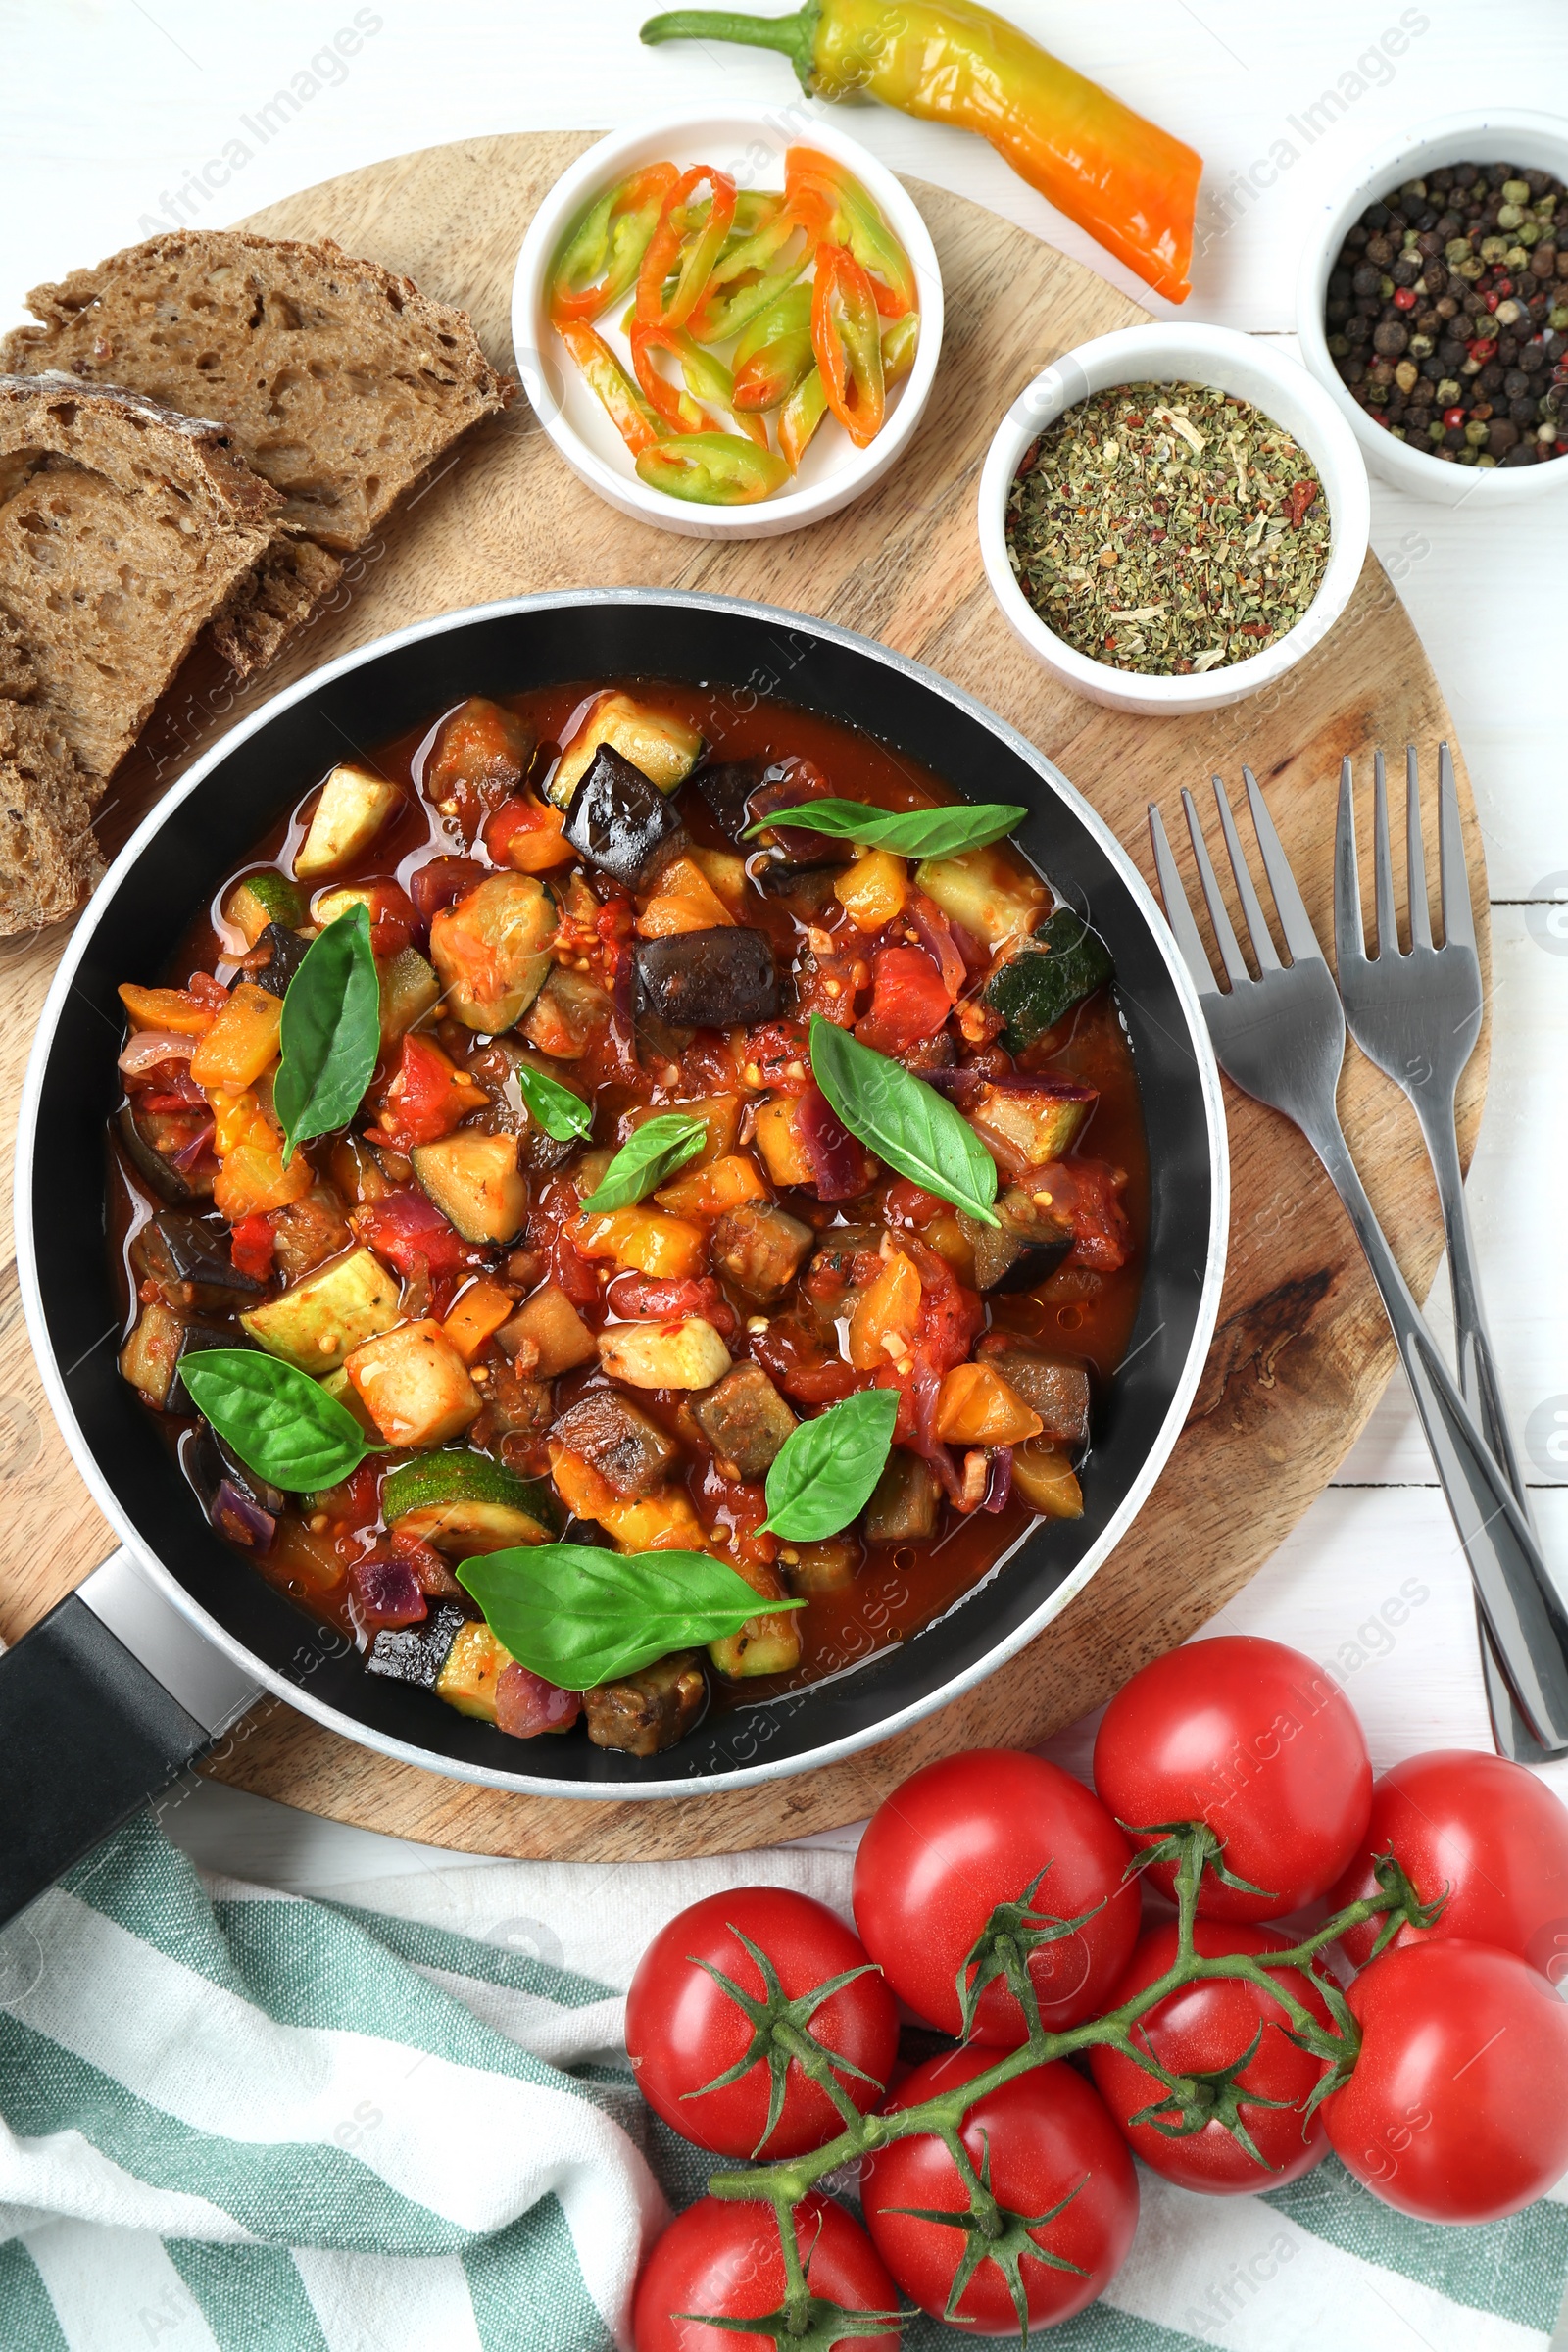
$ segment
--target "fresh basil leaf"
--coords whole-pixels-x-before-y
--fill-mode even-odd
[[[799,1608],[804,1602],[760,1597],[735,1570],[709,1554],[677,1549],[622,1554],[598,1546],[557,1544],[507,1548],[466,1560],[456,1570],[459,1581],[478,1602],[495,1635],[520,1664],[561,1688],[582,1690],[634,1673],[672,1651],[699,1646],[737,1632],[753,1617]]]
[[[843,1029],[813,1013],[810,1025],[810,1054],[815,1081],[844,1125],[878,1156],[915,1184],[989,1225],[999,1223],[991,1207],[997,1193],[997,1166],[969,1125],[946,1099],[900,1064],[856,1040]]]
[[[273,1101],[284,1134],[283,1163],[287,1166],[298,1144],[346,1125],[359,1106],[373,1072],[380,1051],[380,987],[371,946],[368,908],[359,901],[327,926],[311,945],[285,991],[280,1031],[281,1060],[274,1082]]]
[[[593,1108],[584,1099],[548,1074],[537,1071],[525,1064],[518,1063],[514,1066],[518,1088],[530,1115],[554,1140],[564,1142],[587,1136],[593,1124]]]
[[[308,1375],[274,1357],[244,1348],[215,1348],[192,1353],[181,1360],[180,1375],[198,1409],[245,1465],[270,1483],[298,1494],[333,1486],[351,1473],[369,1452],[383,1450],[371,1443],[352,1414]]]
[[[780,826],[806,829],[868,845],[910,858],[941,858],[991,845],[1010,833],[1030,812],[1021,805],[974,804],[893,812],[851,801],[820,799],[785,808],[748,829],[748,839]]]
[[[661,1114],[638,1127],[608,1167],[597,1189],[583,1203],[584,1212],[599,1212],[636,1203],[703,1149],[710,1133],[704,1121],[677,1113]]]
[[[762,1526],[787,1540],[811,1543],[839,1533],[864,1508],[888,1459],[900,1399],[897,1389],[862,1390],[795,1428],[767,1472],[765,1488],[768,1514]]]

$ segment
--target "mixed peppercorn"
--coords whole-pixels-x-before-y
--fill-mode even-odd
[[[1328,281],[1325,314],[1328,349],[1353,400],[1396,438],[1442,461],[1485,467],[1517,466],[1550,460],[1563,452],[1562,421],[1568,376],[1568,191],[1551,173],[1502,163],[1448,165],[1406,182],[1367,208],[1348,232]]]

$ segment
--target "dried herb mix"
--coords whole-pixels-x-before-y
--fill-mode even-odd
[[[1326,498],[1312,463],[1288,432],[1250,404],[1202,384],[1144,382],[1094,392],[1051,424],[1026,453],[1009,493],[1006,522],[1007,555],[1025,596],[1047,625],[1075,651],[1110,666],[1151,675],[1201,673],[1255,655],[1300,620],[1322,582],[1332,532]]]

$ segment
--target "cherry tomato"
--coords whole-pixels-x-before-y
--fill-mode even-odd
[[[1210,2072],[1235,2063],[1264,2027],[1257,2053],[1237,2080],[1243,2092],[1291,2103],[1280,2109],[1240,2101],[1239,2119],[1264,2161],[1260,2166],[1218,2120],[1183,2137],[1170,2137],[1153,2124],[1131,2121],[1160,2096],[1160,2085],[1137,2064],[1106,2044],[1089,2052],[1096,2085],[1133,2151],[1162,2177],[1197,2192],[1226,2195],[1273,2189],[1310,2170],[1328,2151],[1320,2111],[1303,2123],[1301,2109],[1325,2066],[1286,2037],[1290,2019],[1281,2005],[1244,1979],[1212,1979],[1194,1983],[1146,2013],[1132,2034],[1172,2075]],[[1177,1954],[1177,1928],[1170,1920],[1146,1933],[1107,2006],[1117,2008],[1169,1969]],[[1205,1958],[1234,1953],[1260,1955],[1287,1947],[1287,1938],[1271,1930],[1235,1923],[1197,1921],[1194,1946]],[[1321,1993],[1302,1970],[1278,1971],[1284,1986],[1327,2028],[1332,2022]]]
[[[1225,1886],[1205,1870],[1197,1909],[1205,1917],[1254,1921],[1286,1915],[1326,1891],[1346,1867],[1364,1836],[1371,1803],[1371,1771],[1361,1726],[1337,1684],[1305,1655],[1265,1639],[1220,1636],[1179,1648],[1141,1670],[1110,1702],[1097,1735],[1093,1773],[1100,1795],[1119,1821],[1137,1826],[1191,1820],[1207,1822],[1224,1841],[1224,1866],[1264,1892],[1251,1894]],[[1159,1863],[1148,1875],[1168,1894],[1173,1891],[1174,1864]]]
[[[786,2001],[801,2004],[794,2022],[860,2073],[840,2070],[836,2077],[860,2112],[879,2103],[896,2058],[898,2028],[895,2000],[855,1935],[823,1904],[790,1889],[755,1886],[706,1897],[677,1916],[653,1940],[640,1961],[626,2000],[626,2044],[641,2092],[658,2114],[685,2138],[722,2155],[783,2158],[819,2147],[844,2129],[844,2120],[825,2091],[792,2059],[784,2060],[784,2107],[771,2134],[766,2133],[772,2075],[760,2056],[730,2085],[710,2091],[706,2086],[744,2059],[755,2041],[755,2024],[701,1964],[705,1961],[757,2002],[768,1995],[762,1973],[741,1939],[743,1936],[767,1956]],[[858,1968],[866,1971],[808,2014],[808,1996],[830,1979]]]
[[[1098,2094],[1068,2065],[1054,2062],[979,2098],[963,2119],[960,2137],[973,2165],[1004,2211],[1036,2225],[985,2242],[1006,2247],[1009,2235],[1031,2330],[1064,2321],[1102,2294],[1132,2245],[1140,2197],[1132,2159]],[[966,2219],[969,2199],[957,2169],[940,2137],[925,2133],[877,2150],[861,2168],[862,2208],[874,2245],[897,2282],[930,2315],[940,2320],[974,2233],[959,2223],[934,2223],[898,2208],[951,2211]],[[994,2256],[982,2257],[956,2304],[956,2320],[971,2334],[1017,2336],[1020,2324],[1005,2271]],[[884,2112],[914,2105],[971,2080],[996,2062],[997,2052],[968,2045],[929,2061],[906,2079]],[[1029,2240],[1072,2268],[1056,2268],[1028,2254]]]
[[[1036,1916],[1071,1919],[1093,1910],[1096,1915],[1066,1938],[1038,1945],[1029,1956],[1030,1974],[1048,2030],[1061,2031],[1102,2008],[1137,1940],[1142,1896],[1136,1884],[1123,1880],[1131,1847],[1100,1801],[1059,1767],[1022,1751],[986,1748],[925,1766],[898,1788],[874,1813],[856,1857],[853,1898],[859,1933],[896,1992],[931,2024],[956,2036],[962,2028],[956,1978],[996,1905],[1020,1900],[1035,1875],[1045,1873],[1030,1904]],[[980,1994],[973,2037],[991,2045],[1017,2046],[1028,2036],[1022,2009],[1000,1978]]]
[[[1349,2082],[1323,2103],[1328,2138],[1348,2169],[1383,2201],[1419,2219],[1473,2224],[1513,2214],[1545,2193],[1568,2169],[1568,2007],[1539,1972],[1515,1954],[1452,1938],[1387,1951],[1352,1982],[1347,1997],[1365,2038]]]
[[[1377,1890],[1371,1861],[1393,1848],[1423,1902],[1435,1901],[1447,1888],[1446,1903],[1433,1929],[1400,1928],[1397,1945],[1457,1936],[1515,1952],[1560,1984],[1568,1971],[1568,1808],[1526,1768],[1491,1753],[1440,1749],[1403,1760],[1374,1786],[1371,1819],[1358,1852],[1328,1899],[1333,1911]],[[1376,1939],[1379,1925],[1370,1922],[1342,1937],[1343,1947],[1357,1966],[1364,1964]]]
[[[782,2310],[785,2286],[782,2247],[773,2209],[762,2203],[730,2203],[708,2197],[687,2208],[657,2241],[640,2274],[633,2304],[634,2352],[775,2352],[776,2334],[731,2331],[676,2315],[697,2313],[727,2319],[760,2318]],[[812,2296],[855,2312],[896,2311],[898,2291],[865,2232],[835,2203],[812,2194],[795,2209],[796,2237]],[[847,2352],[899,2352],[898,2329],[842,2340]]]

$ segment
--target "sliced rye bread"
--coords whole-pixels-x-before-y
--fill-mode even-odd
[[[88,380],[131,386],[173,409],[221,418],[236,454],[282,494],[281,530],[314,545],[309,558],[280,539],[250,589],[235,600],[216,638],[241,674],[262,665],[339,575],[326,560],[364,547],[401,495],[468,425],[505,406],[515,387],[486,361],[466,314],[421,296],[411,280],[345,254],[333,243],[277,242],[241,231],[188,231],[162,235],[27,295],[39,325],[17,328],[0,345],[0,366],[22,374],[59,367]]]
[[[175,414],[134,393],[52,374],[0,378],[0,930],[11,932],[71,912],[95,869],[89,811],[194,641],[270,551],[279,500],[229,449],[221,426]]]

